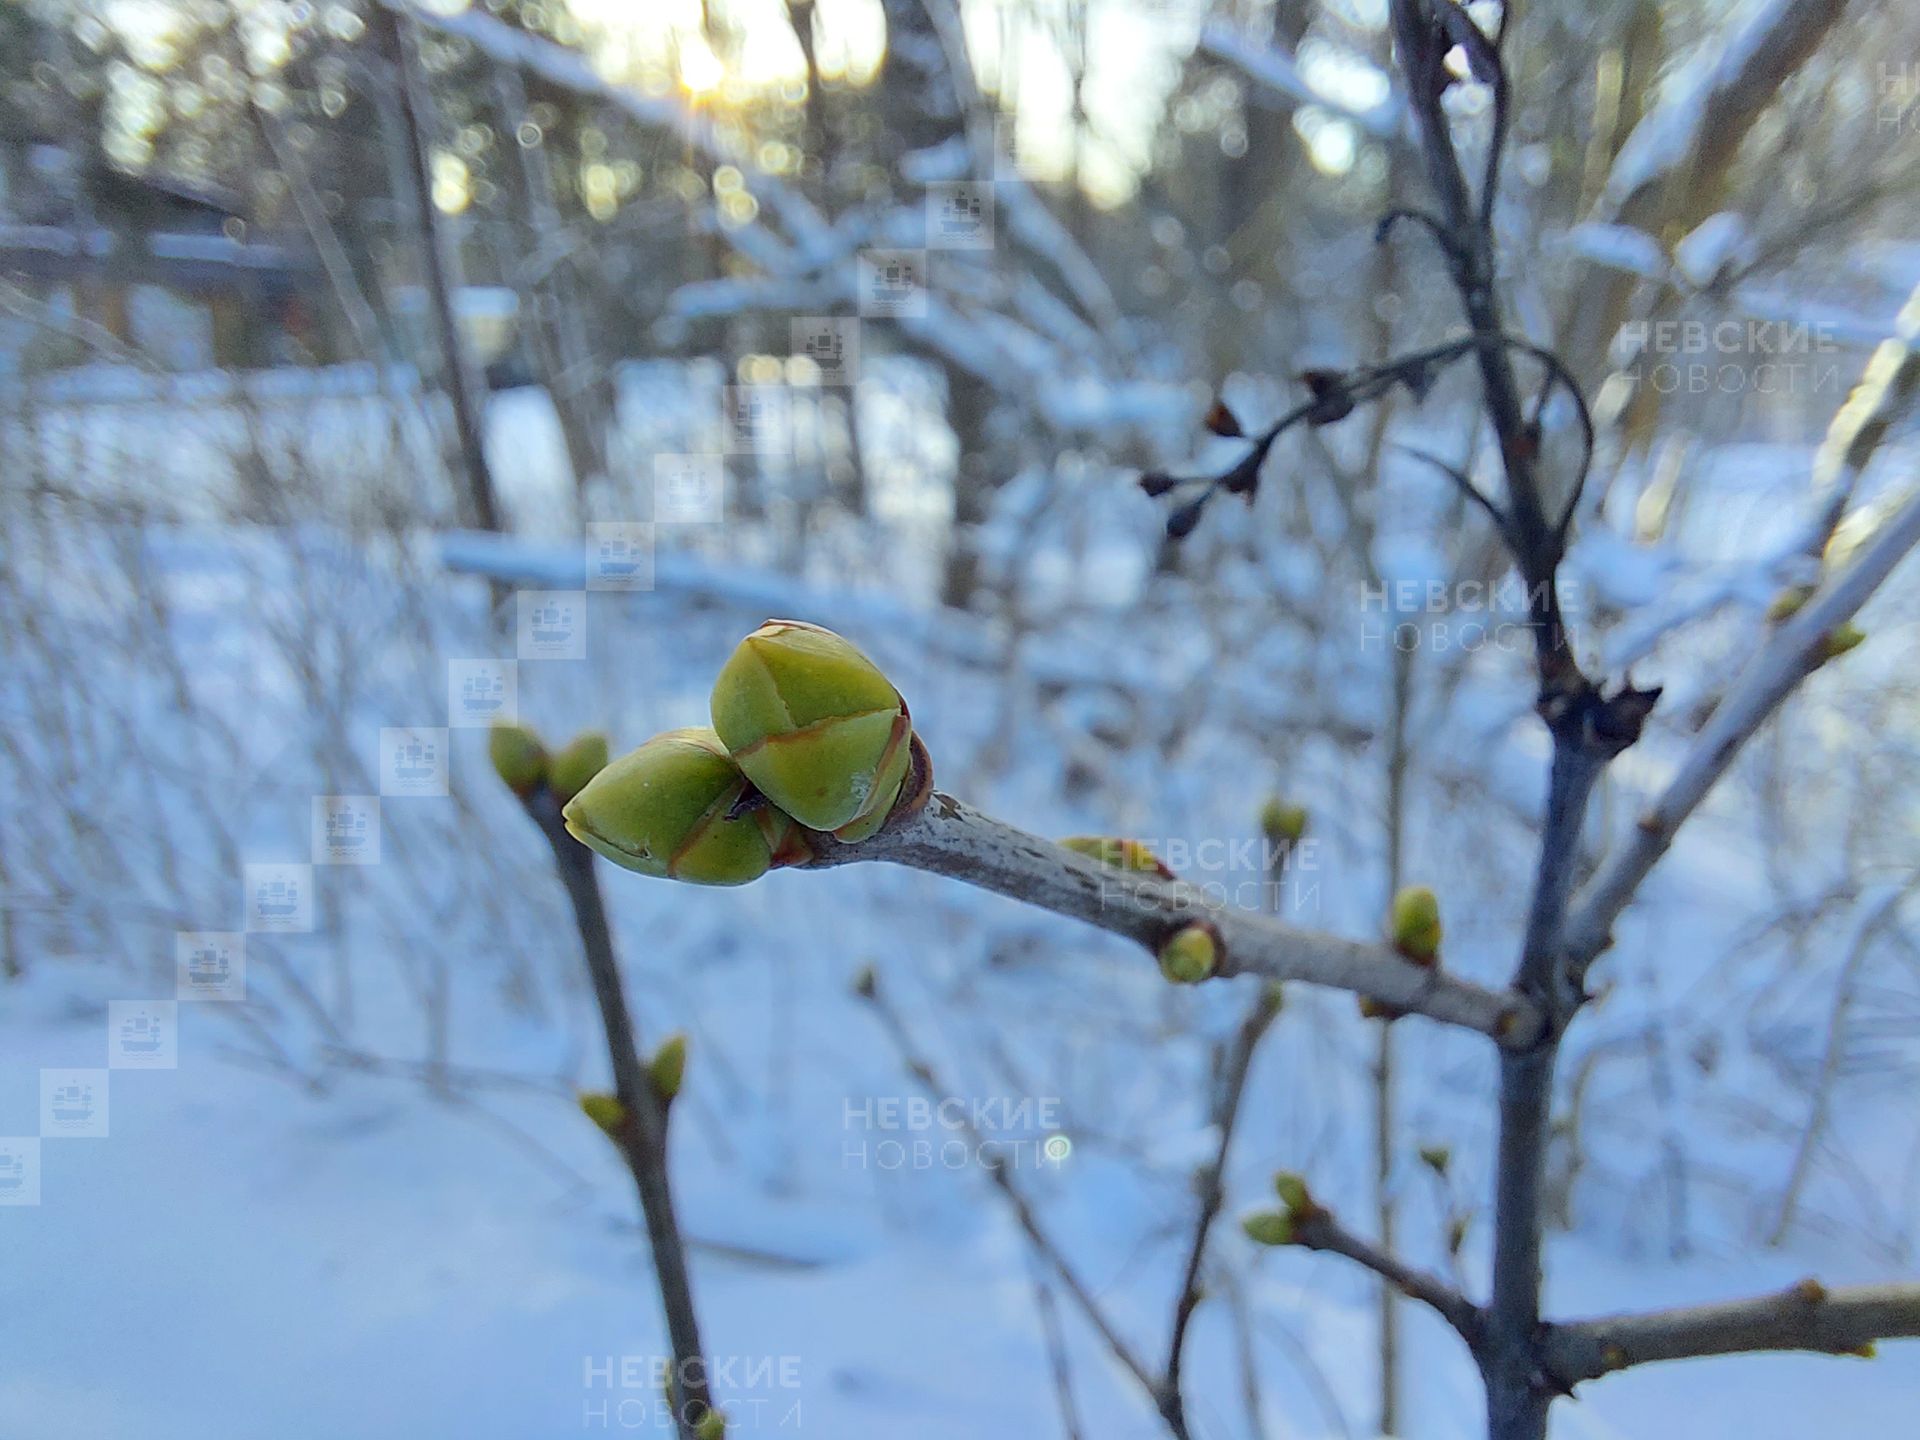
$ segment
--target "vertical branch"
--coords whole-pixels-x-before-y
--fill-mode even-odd
[[[712,1408],[709,1378],[696,1318],[684,1246],[673,1207],[667,1165],[667,1106],[651,1082],[640,1056],[591,852],[566,832],[558,798],[543,784],[522,801],[551,845],[559,874],[573,909],[604,1034],[617,1097],[626,1114],[616,1141],[635,1181],[647,1231],[674,1358],[672,1410],[682,1440],[698,1440],[698,1426]]]
[[[412,20],[376,6],[370,16],[380,28],[393,72],[401,157],[419,242],[424,288],[441,355],[442,371],[453,414],[466,480],[467,521],[488,532],[502,529],[495,485],[484,450],[480,380],[474,372],[455,314],[452,293],[458,260],[432,197],[430,147],[425,118],[430,101],[411,29]]]

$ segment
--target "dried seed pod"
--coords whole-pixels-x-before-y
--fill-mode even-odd
[[[911,721],[904,700],[878,667],[845,639],[816,625],[771,619],[740,643],[716,679],[710,702],[714,729],[738,765],[765,796],[803,826],[852,842],[867,838],[885,822],[910,768]]]
[[[712,730],[689,728],[662,733],[601,770],[563,810],[568,832],[613,862],[642,874],[710,885],[739,885],[755,880],[772,866],[782,819],[764,813],[768,806],[751,804],[749,783]]]
[[[606,734],[590,730],[577,736],[553,756],[548,767],[548,784],[563,805],[579,793],[609,763],[609,746]]]
[[[517,795],[528,795],[547,778],[549,763],[548,753],[541,739],[531,728],[514,724],[497,724],[492,727],[489,736],[489,757],[498,776]]]

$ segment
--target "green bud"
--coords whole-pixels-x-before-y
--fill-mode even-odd
[[[1864,631],[1852,622],[1844,622],[1827,635],[1824,644],[1824,660],[1831,660],[1847,653],[1864,642],[1867,637]]]
[[[614,1095],[602,1092],[583,1092],[577,1096],[577,1102],[581,1110],[608,1136],[616,1138],[626,1122],[627,1114],[625,1107]]]
[[[687,1061],[688,1041],[684,1032],[675,1032],[665,1039],[648,1064],[649,1077],[655,1091],[663,1100],[671,1101],[678,1095],[683,1082]]]
[[[877,995],[877,979],[874,967],[870,964],[862,967],[855,976],[852,988],[855,995],[861,999],[872,1000]]]
[[[727,1428],[724,1415],[717,1409],[709,1409],[696,1424],[695,1429],[697,1440],[724,1440]]]
[[[1801,609],[1813,593],[1813,587],[1808,585],[1794,585],[1781,590],[1773,599],[1766,613],[1767,621],[1778,624],[1788,620]]]
[[[1104,865],[1132,872],[1154,874],[1167,879],[1174,878],[1173,872],[1143,843],[1130,839],[1096,836],[1069,836],[1057,842],[1064,848],[1089,857]]]
[[[783,820],[762,806],[735,813],[750,787],[712,730],[690,727],[661,734],[602,769],[564,808],[565,825],[572,835],[618,865],[646,875],[710,885],[740,885],[758,878],[773,865]]]
[[[1275,1174],[1273,1183],[1276,1193],[1285,1206],[1289,1215],[1297,1215],[1315,1208],[1310,1192],[1303,1178],[1295,1172],[1280,1171]]]
[[[1159,953],[1159,965],[1164,976],[1173,983],[1192,984],[1206,980],[1215,972],[1218,958],[1218,947],[1210,927],[1198,922],[1183,927],[1163,945]]]
[[[1253,1212],[1242,1218],[1241,1226],[1245,1234],[1256,1243],[1266,1246],[1284,1246],[1294,1243],[1294,1223],[1290,1214],[1279,1211],[1266,1210]]]
[[[1269,841],[1275,845],[1298,842],[1305,835],[1310,815],[1304,806],[1285,802],[1278,795],[1270,798],[1262,806],[1260,814],[1261,829]]]
[[[489,755],[494,768],[501,779],[516,795],[528,795],[547,778],[549,760],[545,745],[531,728],[513,724],[496,724],[491,729],[489,737]]]
[[[563,805],[574,797],[609,763],[609,749],[607,737],[597,730],[580,734],[553,756],[548,769],[549,786]]]
[[[1443,1145],[1421,1145],[1418,1151],[1419,1159],[1437,1175],[1443,1178],[1447,1175],[1450,1166],[1451,1152],[1449,1148]]]
[[[1425,885],[1402,888],[1394,897],[1391,909],[1391,928],[1393,943],[1402,955],[1418,964],[1431,965],[1438,954],[1443,932],[1437,898],[1433,890]]]
[[[862,653],[834,632],[797,621],[770,620],[740,643],[716,679],[710,702],[714,729],[747,777],[778,807],[808,829],[831,832],[848,842],[866,839],[885,822],[911,766],[911,722],[905,702],[883,673]]]

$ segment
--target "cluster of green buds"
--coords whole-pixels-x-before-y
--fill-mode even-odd
[[[712,726],[666,732],[602,769],[565,804],[568,831],[616,864],[643,874],[709,885],[749,884],[769,869],[813,859],[808,832],[827,834],[843,844],[870,838],[894,812],[913,766],[914,738],[908,708],[898,691],[873,662],[838,634],[803,622],[771,619],[740,643],[715,680],[710,703]]]
[[[1283,1246],[1297,1243],[1304,1227],[1327,1216],[1327,1210],[1315,1201],[1302,1177],[1292,1172],[1281,1171],[1274,1176],[1274,1187],[1280,1203],[1279,1208],[1254,1211],[1242,1218],[1242,1231],[1256,1243],[1266,1246]]]
[[[581,791],[608,762],[608,742],[603,732],[584,731],[556,753],[551,753],[539,735],[529,727],[517,724],[495,724],[489,735],[489,758],[497,774],[514,794],[524,799],[546,785],[563,804]]]

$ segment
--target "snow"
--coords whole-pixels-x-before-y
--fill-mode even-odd
[[[1694,288],[1703,289],[1717,281],[1729,267],[1750,261],[1755,247],[1744,217],[1732,212],[1719,212],[1705,219],[1675,245],[1674,258],[1677,270]]]

